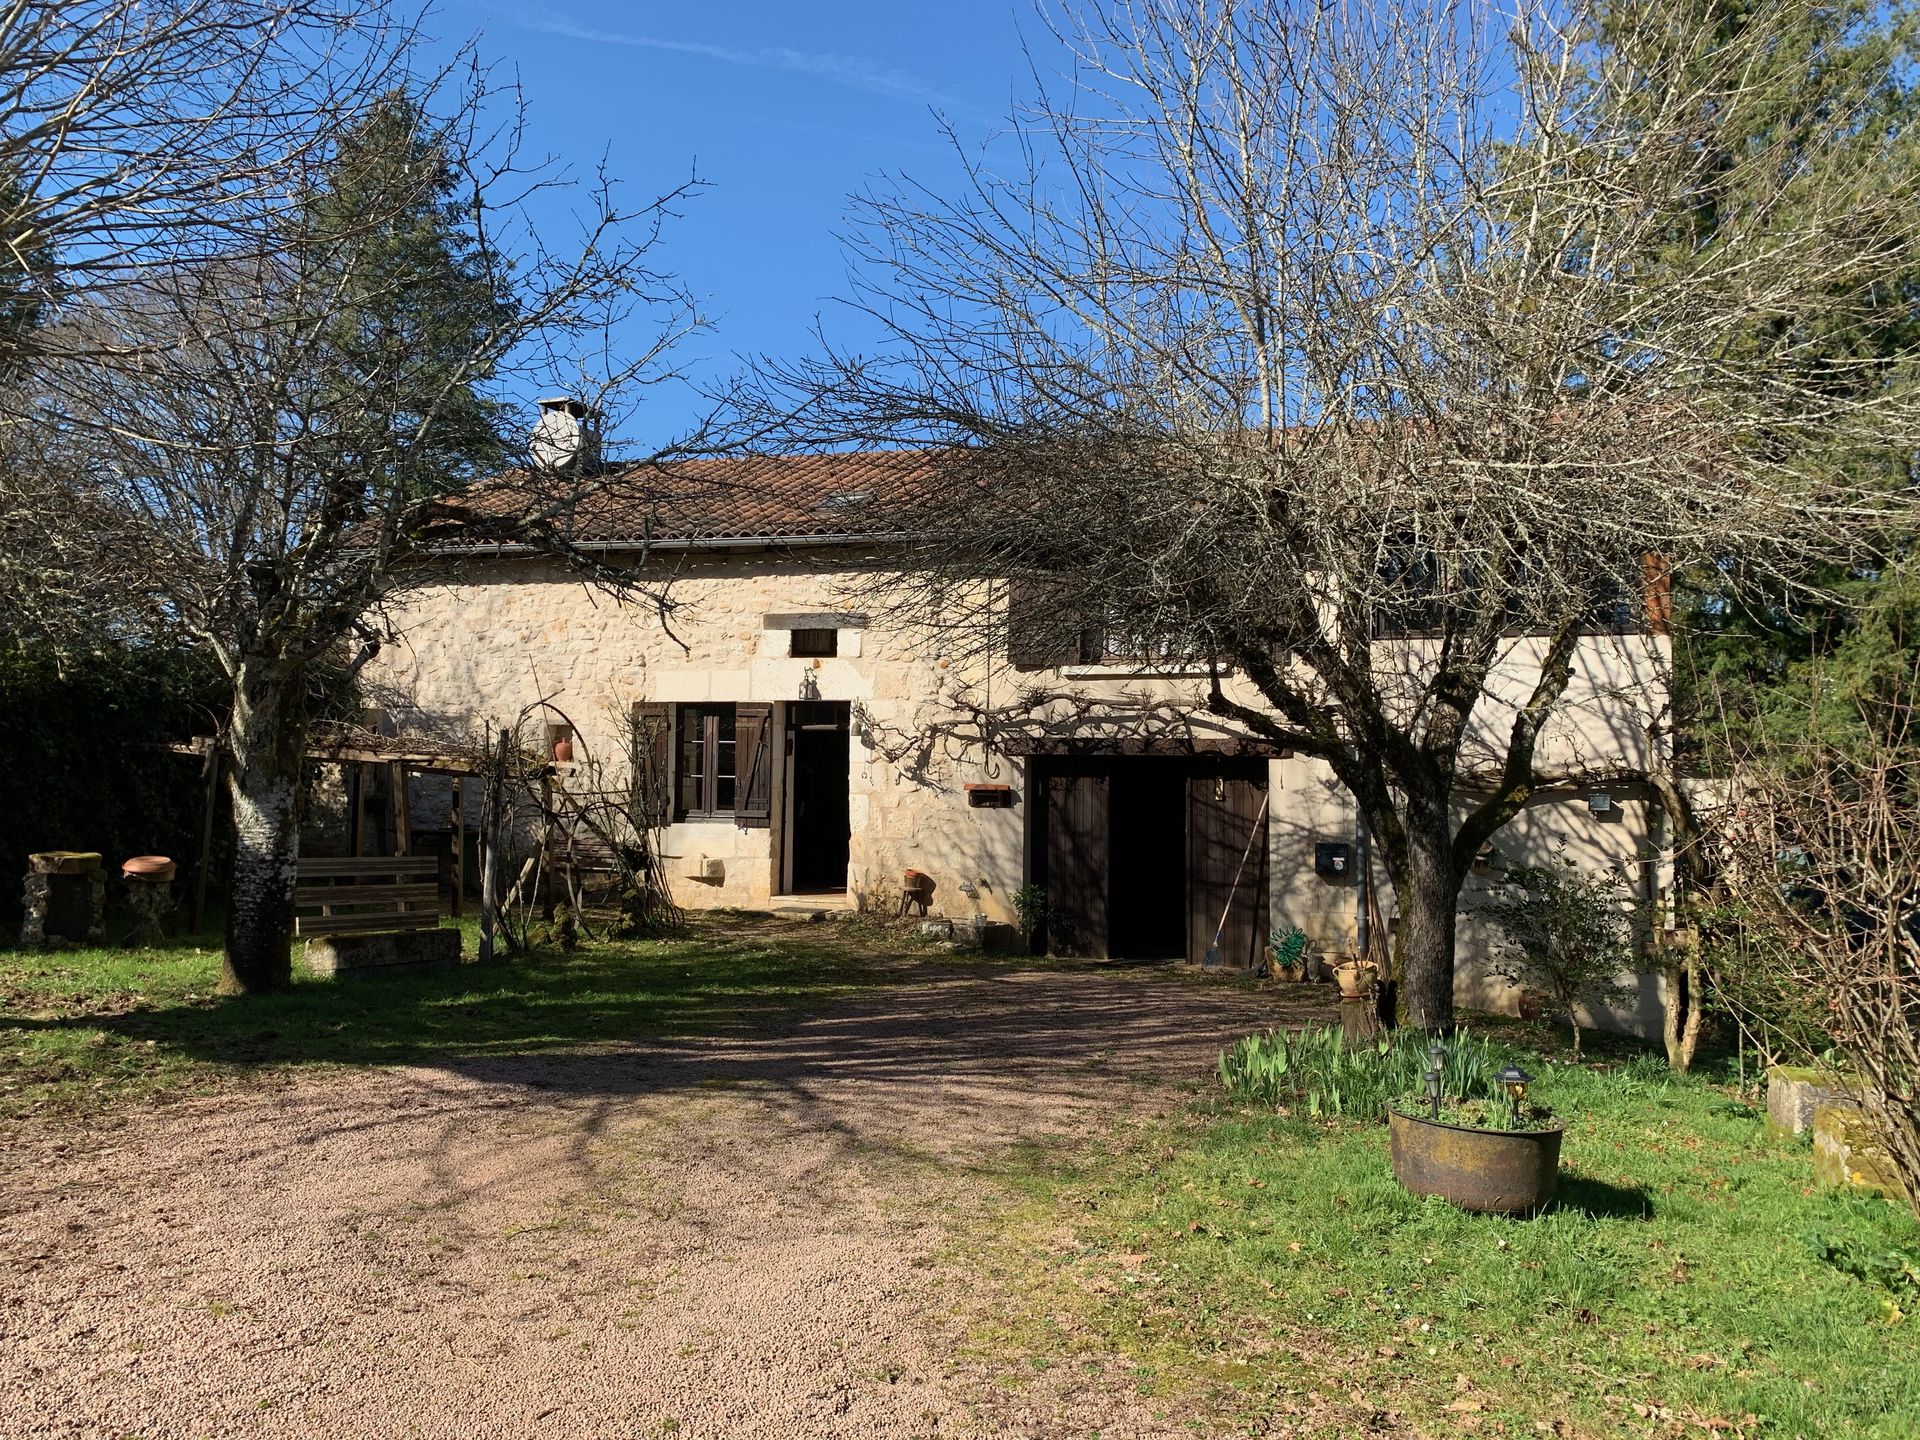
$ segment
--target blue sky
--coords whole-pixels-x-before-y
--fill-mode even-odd
[[[560,156],[588,175],[603,155],[632,200],[651,195],[697,170],[712,187],[692,202],[663,242],[661,262],[707,302],[720,328],[692,342],[706,377],[728,372],[735,353],[797,354],[806,349],[816,315],[831,334],[858,342],[859,322],[831,303],[847,291],[845,258],[839,240],[848,196],[881,175],[903,172],[938,189],[951,189],[957,165],[937,131],[936,109],[974,141],[1003,129],[1011,101],[1028,88],[1019,32],[1033,23],[1027,3],[824,0],[803,4],[758,0],[663,4],[581,0],[565,5],[443,0],[432,28],[449,43],[476,36],[482,55],[517,68],[530,113],[529,151]],[[654,391],[620,438],[635,445],[657,444],[694,412],[694,398]],[[563,192],[541,200],[543,225],[561,239],[571,231]]]

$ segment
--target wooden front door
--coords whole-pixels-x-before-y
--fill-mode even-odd
[[[1046,838],[1049,952],[1057,955],[1104,959],[1108,955],[1110,796],[1110,779],[1106,773],[1065,773],[1049,775]]]
[[[1188,961],[1202,964],[1218,928],[1220,957],[1226,966],[1245,969],[1259,964],[1268,929],[1267,780],[1226,769],[1189,775],[1187,841]]]

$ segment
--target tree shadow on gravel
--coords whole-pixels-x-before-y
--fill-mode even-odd
[[[1079,1094],[1095,1094],[1176,1054],[1187,1062],[1252,1027],[1326,1019],[1321,995],[1239,985],[1170,985],[1148,972],[914,952],[892,931],[732,915],[701,921],[674,939],[584,946],[575,953],[356,982],[303,981],[284,994],[231,999],[199,994],[188,977],[100,994],[45,994],[41,1014],[0,1013],[0,1036],[63,1038],[58,1063],[84,1082],[89,1064],[142,1065],[244,1073],[315,1064],[430,1067],[475,1081],[554,1096],[613,1097],[708,1088],[771,1087],[804,1108],[811,1085],[854,1081],[914,1104],[932,1086],[962,1110],[970,1082],[1033,1076]]]

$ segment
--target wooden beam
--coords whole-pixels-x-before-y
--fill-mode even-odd
[[[308,750],[305,757],[311,761],[377,764],[405,763],[414,770],[448,773],[477,774],[479,769],[474,761],[464,756],[439,751],[402,749],[386,750],[350,745],[319,745]]]
[[[544,885],[544,897],[541,908],[541,919],[550,922],[555,918],[555,897],[553,851],[553,785],[549,774],[543,772],[541,780],[541,798],[543,817],[541,844],[539,855],[539,876]]]
[[[298,863],[298,879],[302,882],[313,879],[376,877],[434,877],[437,873],[437,863],[431,856],[421,857],[303,857]]]
[[[364,856],[365,778],[364,766],[357,762],[348,766],[349,814],[349,848],[351,856],[358,857]]]
[[[214,818],[218,800],[218,789],[222,769],[221,752],[209,741],[205,749],[198,752],[202,755],[204,789],[202,822],[189,931],[197,937],[204,928],[210,872]]]
[[[502,798],[499,792],[497,768],[490,754],[483,807],[481,832],[482,908],[478,958],[485,963],[493,960],[498,919],[498,833],[501,823],[500,811]],[[512,744],[512,731],[504,729],[499,732],[499,755],[502,763]]]
[[[410,852],[410,819],[406,761],[394,761],[389,765],[390,789],[390,814],[394,856],[407,856]]]
[[[450,809],[452,884],[450,899],[450,915],[456,919],[462,918],[464,911],[464,828],[463,809],[465,776],[455,775],[452,779],[452,789]]]

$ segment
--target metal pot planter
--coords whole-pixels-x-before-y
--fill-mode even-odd
[[[1488,1130],[1423,1119],[1389,1111],[1390,1157],[1396,1179],[1413,1194],[1438,1196],[1471,1211],[1530,1216],[1554,1198],[1564,1126],[1528,1131]]]

